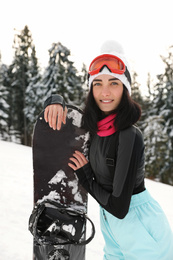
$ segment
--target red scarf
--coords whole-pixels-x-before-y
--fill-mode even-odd
[[[115,117],[116,119],[116,114],[112,114],[108,116],[97,123],[98,131],[97,130],[97,135],[101,136],[102,137],[109,136],[115,133],[117,130],[114,125]]]

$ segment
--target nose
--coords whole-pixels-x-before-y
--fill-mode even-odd
[[[103,85],[102,91],[102,95],[105,97],[110,95],[110,90],[108,86],[106,84],[104,87]]]

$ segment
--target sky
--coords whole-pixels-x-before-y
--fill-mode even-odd
[[[141,82],[141,88],[143,88],[149,71],[153,76],[163,72],[164,67],[159,55],[167,56],[169,46],[173,45],[173,19],[172,10],[173,4],[172,0],[118,0],[52,0],[9,0],[1,1],[0,6],[0,49],[2,57],[2,61],[7,64],[11,62],[15,51],[12,48],[15,31],[14,28],[18,32],[23,29],[27,24],[32,34],[33,41],[36,47],[37,55],[39,62],[42,67],[46,66],[48,62],[48,49],[50,49],[53,42],[60,42],[65,46],[71,50],[72,59],[79,68],[83,62],[88,66],[92,60],[99,54],[101,45],[107,40],[114,40],[119,41],[122,45],[132,70],[135,70],[139,76],[139,82]]]

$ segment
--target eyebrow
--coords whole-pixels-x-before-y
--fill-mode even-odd
[[[120,79],[117,78],[113,78],[109,79],[109,81],[118,80]]]
[[[94,79],[93,82],[95,81],[99,81],[99,82],[103,80],[100,79]]]
[[[120,79],[114,77],[114,78],[109,79],[109,81],[118,80]],[[93,82],[96,81],[101,82],[103,80],[101,79],[94,79]]]

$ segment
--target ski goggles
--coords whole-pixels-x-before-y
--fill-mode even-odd
[[[120,74],[121,75],[125,72],[126,68],[125,64],[124,63],[121,59],[116,56],[109,54],[104,54],[95,58],[91,63],[89,67],[89,74],[92,75],[98,74],[103,66],[107,66],[112,73]]]

